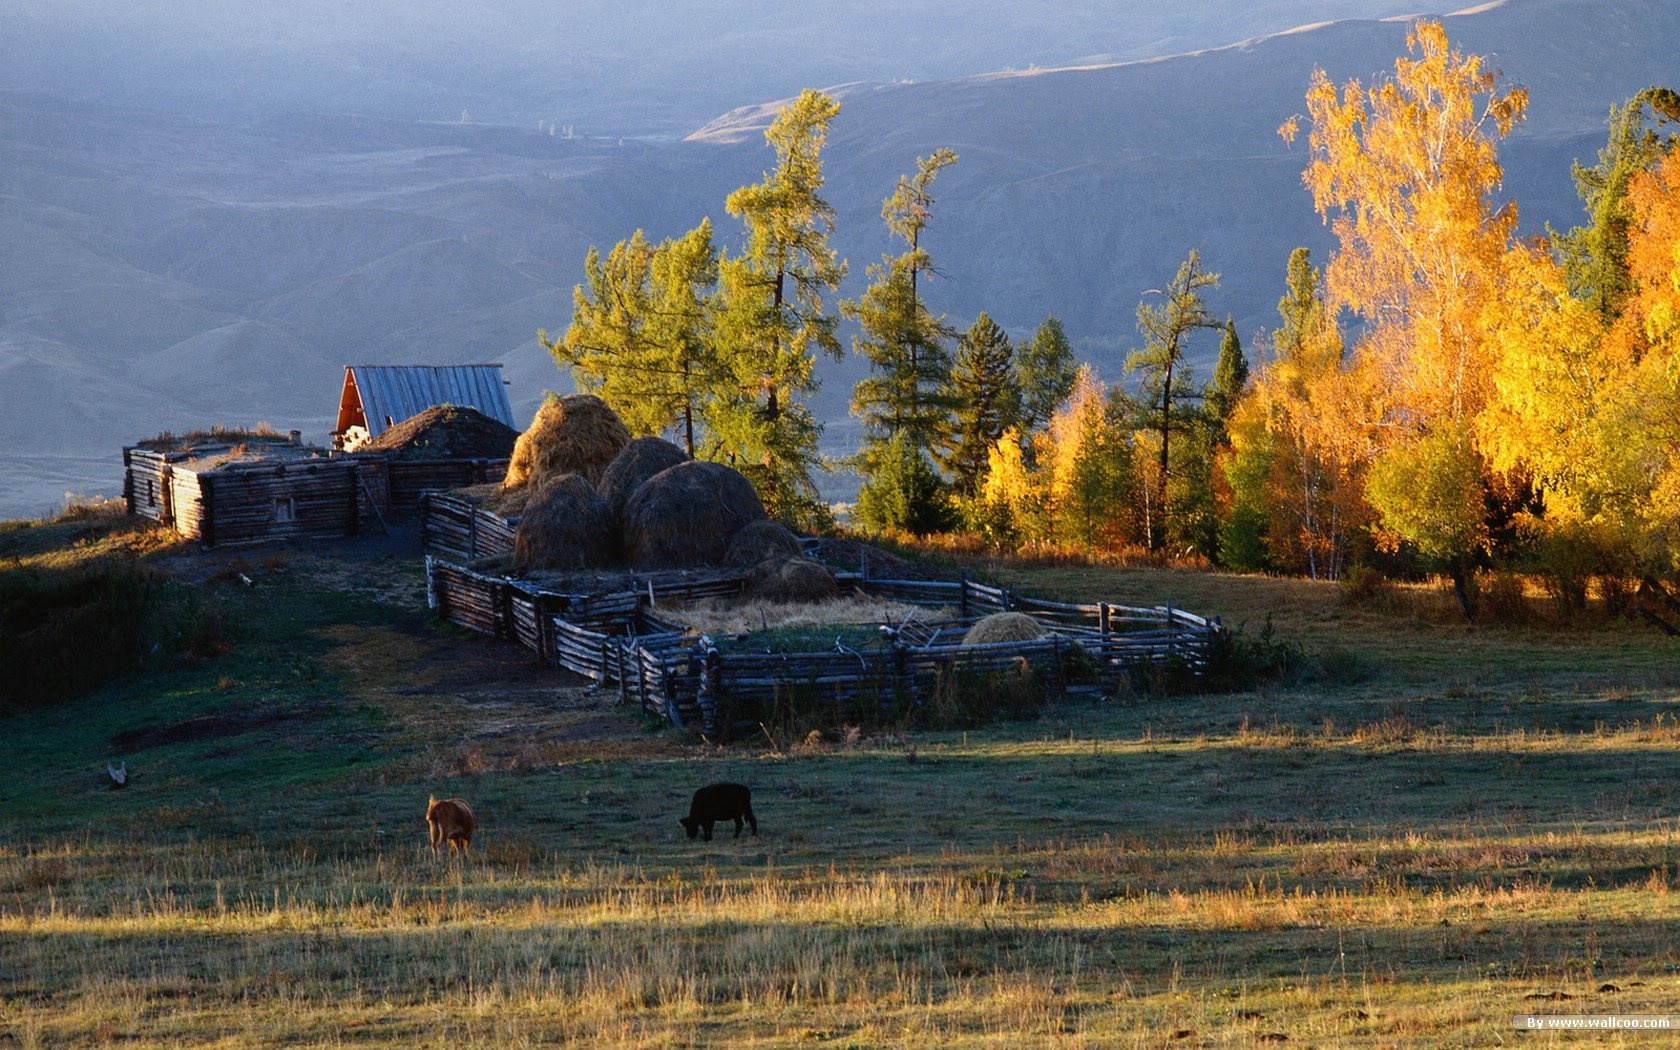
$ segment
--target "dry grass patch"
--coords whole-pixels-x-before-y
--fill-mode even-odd
[[[930,609],[911,604],[873,598],[855,593],[824,601],[791,603],[721,599],[706,599],[662,606],[660,612],[688,625],[700,633],[722,636],[760,631],[837,625],[900,624],[912,619],[927,621],[945,619],[955,615],[954,611],[942,608]]]

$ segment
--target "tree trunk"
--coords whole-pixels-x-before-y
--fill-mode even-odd
[[[1449,574],[1453,583],[1455,595],[1465,620],[1473,620],[1476,612],[1476,597],[1474,587],[1473,568],[1467,555],[1458,555],[1453,557],[1449,563]]]

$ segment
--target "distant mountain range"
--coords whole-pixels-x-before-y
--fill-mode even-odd
[[[760,102],[715,118],[683,139],[573,136],[534,128],[389,117],[268,115],[220,120],[14,90],[0,98],[0,488],[0,518],[45,512],[72,492],[113,492],[120,486],[120,446],[165,429],[263,421],[325,439],[345,364],[504,362],[521,419],[563,378],[534,339],[537,327],[563,331],[588,246],[613,244],[639,226],[655,237],[682,232],[709,214],[725,244],[740,230],[721,205],[730,189],[758,179],[771,160],[759,133],[775,107]],[[1321,263],[1331,244],[1300,183],[1304,146],[1285,147],[1274,129],[1297,111],[1315,65],[1339,80],[1380,76],[1405,49],[1402,21],[1343,21],[1174,57],[903,83],[850,83],[833,91],[844,103],[827,148],[828,195],[840,215],[836,242],[853,266],[846,295],[862,289],[864,268],[889,248],[879,218],[880,200],[919,154],[950,145],[962,159],[941,177],[929,247],[941,272],[927,294],[960,327],[982,309],[1021,335],[1052,312],[1109,379],[1135,338],[1134,308],[1149,289],[1162,286],[1192,246],[1224,280],[1209,305],[1233,316],[1246,342],[1273,324],[1288,251],[1306,243]],[[1667,0],[1511,0],[1450,17],[1453,43],[1483,55],[1531,92],[1529,121],[1501,147],[1507,182],[1529,232],[1580,221],[1568,166],[1603,145],[1608,106],[1680,73],[1680,7]],[[817,405],[837,449],[850,437],[844,413],[857,362],[829,366]]]

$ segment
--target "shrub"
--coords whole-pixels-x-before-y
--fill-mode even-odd
[[[1522,577],[1510,571],[1501,570],[1481,574],[1478,589],[1480,593],[1479,615],[1482,620],[1493,623],[1518,625],[1532,623],[1535,619],[1534,611],[1527,600],[1525,583]]]
[[[1310,675],[1312,664],[1305,650],[1295,641],[1278,638],[1269,613],[1258,636],[1249,637],[1242,627],[1218,634],[1210,651],[1203,688],[1213,691],[1243,689],[1270,682],[1300,682]]]
[[[1338,583],[1341,598],[1344,603],[1354,606],[1385,607],[1392,605],[1394,594],[1393,584],[1383,572],[1365,565],[1355,564],[1346,568],[1340,576]]]
[[[1049,698],[1051,689],[1038,669],[1025,665],[1019,671],[982,673],[952,669],[940,675],[919,714],[919,720],[931,727],[943,729],[977,727],[998,718],[1014,721],[1037,719]]]

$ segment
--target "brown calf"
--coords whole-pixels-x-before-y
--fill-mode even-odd
[[[435,857],[443,840],[447,840],[452,856],[458,848],[464,856],[470,846],[476,823],[472,809],[464,799],[458,798],[438,800],[433,795],[429,800],[426,817],[429,827],[431,847]]]

